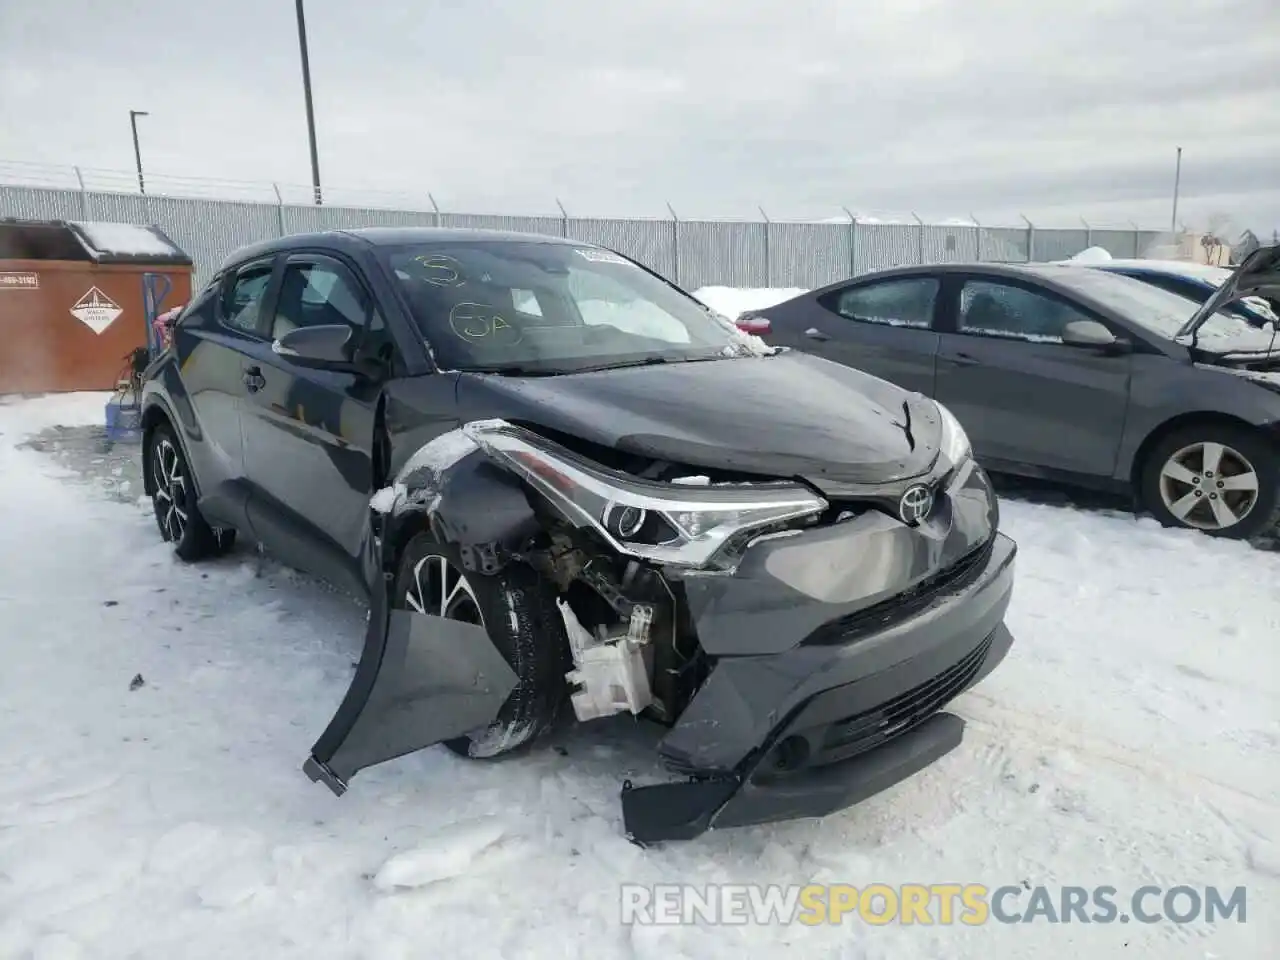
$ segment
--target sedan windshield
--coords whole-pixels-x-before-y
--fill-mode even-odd
[[[1193,300],[1129,277],[1083,267],[1062,267],[1051,274],[1054,280],[1108,307],[1157,334],[1173,340],[1180,329],[1202,305]],[[1198,331],[1197,342],[1202,348],[1218,352],[1267,350],[1271,343],[1271,332],[1257,329],[1238,316],[1218,311]]]
[[[557,373],[652,363],[678,362],[750,355],[770,351],[698,302],[625,258],[600,248],[546,242],[488,240],[417,244],[383,249],[384,263],[396,279],[409,311],[441,368],[523,374]]]

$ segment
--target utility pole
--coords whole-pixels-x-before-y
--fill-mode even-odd
[[[145,186],[142,162],[141,160],[139,140],[136,119],[141,116],[148,116],[149,112],[134,110],[129,111],[137,175],[140,194],[145,194]]]
[[[1180,146],[1176,148],[1176,156],[1175,179],[1173,195],[1171,223],[1171,233],[1175,238],[1178,232],[1177,221],[1177,217],[1180,183],[1180,176],[1182,149]]]
[[[300,46],[301,64],[303,81],[312,173],[314,204],[321,205],[322,199],[312,94],[303,0],[296,0],[296,15]]]

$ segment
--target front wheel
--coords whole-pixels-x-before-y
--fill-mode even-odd
[[[453,753],[470,758],[493,758],[510,754],[552,728],[567,694],[568,640],[553,590],[530,567],[512,562],[496,574],[487,576],[465,571],[457,546],[439,543],[426,532],[415,536],[404,549],[398,570],[393,601],[394,608],[457,620],[481,626],[517,676],[517,683],[492,724],[487,728],[444,743]]]
[[[1182,427],[1160,440],[1149,453],[1142,477],[1142,499],[1149,510],[1166,526],[1191,528],[1214,536],[1245,540],[1274,527],[1280,517],[1280,451],[1265,438],[1250,429],[1227,424]]]

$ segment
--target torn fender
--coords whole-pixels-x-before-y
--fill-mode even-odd
[[[390,581],[372,592],[370,614],[363,651],[353,681],[331,722],[313,747],[303,769],[313,782],[321,781],[337,795],[344,793],[351,777],[359,770],[483,728],[493,723],[518,679],[481,626],[413,612],[389,609]]]
[[[520,479],[494,463],[460,429],[445,433],[420,448],[402,467],[391,486],[375,494],[370,505],[377,512],[385,514],[384,549],[396,554],[414,533],[430,529],[440,541],[463,547],[465,563],[472,552],[479,558],[473,569],[489,575],[499,567],[501,554],[516,549],[523,541],[541,530]],[[384,556],[384,570],[394,570],[395,555]]]

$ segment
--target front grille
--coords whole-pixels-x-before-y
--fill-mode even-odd
[[[973,583],[982,572],[993,551],[995,540],[994,536],[981,546],[971,552],[956,563],[918,582],[909,589],[870,606],[825,623],[812,632],[802,643],[808,645],[835,645],[849,643],[875,631],[896,620],[900,620],[918,613],[943,594],[958,592]]]
[[[875,708],[832,723],[825,732],[818,762],[827,763],[847,759],[872,749],[908,731],[934,714],[961,691],[977,675],[993,640],[989,636],[964,658],[941,673]]]

